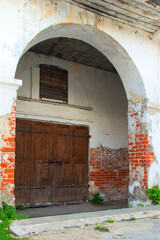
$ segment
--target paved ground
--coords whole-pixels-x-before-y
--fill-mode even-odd
[[[54,216],[68,214],[79,213],[86,212],[103,211],[101,210],[116,209],[127,208],[128,204],[128,201],[126,200],[121,200],[123,201],[111,202],[103,203],[103,205],[94,205],[90,203],[85,203],[75,204],[65,205],[61,204],[58,206],[39,207],[33,208],[27,208],[27,209],[23,211],[17,210],[18,214],[25,214],[29,216],[29,218],[43,217],[48,216]]]
[[[135,231],[137,239],[139,235],[142,240],[150,239],[148,235],[147,229],[151,229],[152,235],[155,231],[155,238],[160,239],[160,236],[157,229],[160,228],[159,222],[156,222],[160,215],[160,206],[159,206],[142,207],[111,210],[106,210],[94,212],[77,213],[71,214],[52,216],[36,218],[31,218],[24,220],[15,220],[10,226],[11,231],[15,234],[19,236],[25,236],[32,233],[34,234],[38,234],[38,238],[32,238],[37,240],[46,239],[52,239],[59,240],[65,239],[70,240],[87,239],[106,239],[103,237],[110,237],[111,240],[115,234],[130,234],[130,238]],[[105,224],[109,224],[110,232],[105,234],[98,231],[95,231],[94,227],[97,225]],[[109,219],[113,219],[116,222],[112,224],[107,223]],[[130,220],[136,218],[136,223]],[[145,234],[140,234],[142,230]],[[145,219],[149,221],[144,223]],[[117,233],[114,230],[118,229]],[[112,230],[112,226],[114,227]],[[122,232],[119,230],[123,230]],[[52,233],[51,235],[48,233]],[[101,234],[103,235],[101,238]],[[121,236],[117,236],[120,238]]]
[[[95,230],[95,225],[91,226],[87,226],[82,228],[76,228],[66,229],[61,231],[57,231],[53,233],[42,233],[38,235],[28,235],[29,240],[96,240],[94,239],[103,240],[123,239],[134,240],[160,240],[160,219],[156,217],[150,217],[152,218],[141,219],[133,221],[125,221],[110,223],[105,223],[101,226],[104,226],[108,228],[109,232],[100,232],[99,230]]]

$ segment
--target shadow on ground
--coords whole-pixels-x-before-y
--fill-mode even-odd
[[[85,203],[67,204],[68,205],[63,204],[51,206],[36,207],[28,208],[25,210],[17,210],[18,214],[27,214],[29,217],[30,218],[40,217],[51,216],[61,215],[77,213],[90,212],[108,210],[114,209],[127,208],[128,206],[128,202],[127,200],[123,200],[123,201],[108,202],[104,203],[101,205],[94,205],[90,203]]]

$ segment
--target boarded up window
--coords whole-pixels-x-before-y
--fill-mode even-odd
[[[54,66],[48,65],[40,65],[40,98],[45,98],[63,101],[64,102],[68,102],[68,73],[67,71]]]

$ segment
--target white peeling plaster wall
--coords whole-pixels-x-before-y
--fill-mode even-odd
[[[17,89],[22,85],[22,81],[17,79],[14,79],[14,82],[13,79],[6,79],[2,78],[4,79],[0,79],[0,112],[0,116],[4,116],[9,113],[11,113],[13,104],[16,99],[17,95]]]
[[[60,0],[56,1],[43,0],[35,1],[19,0],[11,1],[7,0],[5,1],[1,1],[0,6],[0,31],[3,33],[1,37],[0,48],[1,55],[0,60],[0,75],[4,76],[8,73],[8,77],[13,77],[19,57],[25,48],[35,36],[45,29],[56,24],[66,23],[71,25],[74,24],[81,24],[85,26],[91,26],[107,34],[117,41],[128,54],[135,64],[145,84],[148,99],[152,102],[157,101],[158,92],[159,88],[155,90],[155,86],[157,83],[157,72],[159,52],[157,48],[157,43],[152,39],[152,35],[150,34],[134,28],[89,12]],[[115,46],[115,58],[114,60],[117,67],[121,68],[121,62],[116,63],[117,55],[117,47],[113,39],[113,49]],[[110,49],[110,43],[105,45],[100,43],[98,44],[102,45],[102,52],[108,47],[108,54],[114,51]],[[120,72],[125,76],[127,65],[126,61],[126,67]],[[134,84],[131,87],[131,91],[135,94]],[[85,35],[86,39],[90,36],[86,30]],[[135,84],[136,79],[132,79]],[[98,38],[94,40],[98,41]]]
[[[127,147],[128,145],[128,135],[127,112],[127,101],[125,92],[121,80],[117,74],[94,68],[68,61],[63,60],[53,57],[48,57],[44,55],[38,55],[34,53],[27,52],[20,61],[17,71],[16,76],[23,80],[23,86],[19,89],[18,94],[20,96],[26,97],[34,99],[39,99],[39,64],[51,64],[67,70],[68,71],[69,91],[69,104],[80,106],[93,108],[93,110],[85,110],[78,108],[36,102],[17,100],[17,117],[36,119],[56,122],[77,124],[84,125],[88,125],[90,128],[90,133],[92,137],[90,141],[90,147],[96,147],[102,145],[106,147],[114,148]]]
[[[160,93],[160,46],[158,40],[156,43],[158,45],[157,47],[157,51],[158,57],[154,60],[156,60],[156,64],[155,75],[152,76],[156,78],[155,79],[151,79],[150,83],[151,91],[151,96],[148,100],[148,111],[147,116],[148,122],[149,138],[151,143],[150,152],[154,152],[154,155],[156,160],[152,163],[148,173],[148,186],[151,187],[155,185],[160,185],[160,143]]]
[[[160,137],[160,111],[158,112],[154,109],[149,109],[148,112],[148,120],[149,130],[150,142],[152,142],[152,146],[150,148],[150,152],[154,152],[154,155],[156,160],[152,163],[148,173],[148,183],[149,187],[151,187],[158,184],[159,186],[160,184],[160,153],[159,149]]]

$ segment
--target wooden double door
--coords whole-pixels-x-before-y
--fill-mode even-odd
[[[15,191],[16,205],[23,204],[33,204],[53,203],[59,201],[64,201],[79,200],[88,195],[88,152],[89,132],[88,127],[68,125],[57,124],[27,120],[17,119],[16,122],[16,150],[15,173]]]

